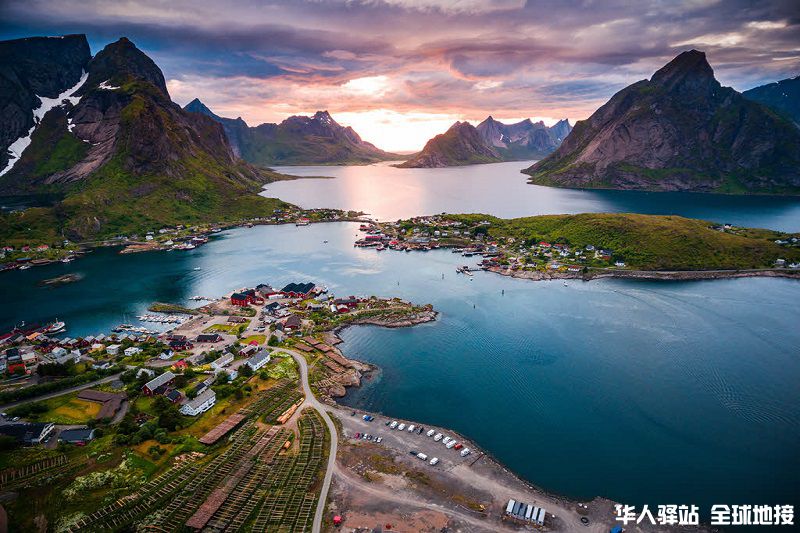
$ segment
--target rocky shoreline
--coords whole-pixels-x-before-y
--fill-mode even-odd
[[[796,270],[782,269],[723,270],[693,271],[653,271],[631,270],[590,270],[586,272],[548,272],[504,269],[499,267],[489,267],[487,271],[506,276],[536,281],[565,280],[571,279],[585,281],[608,278],[674,281],[681,281],[757,277],[775,277],[795,279],[800,279],[800,271]]]

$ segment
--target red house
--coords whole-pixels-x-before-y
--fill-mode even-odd
[[[256,295],[256,291],[253,289],[248,289],[248,290],[240,292],[233,293],[231,296],[231,303],[236,306],[245,307],[252,303],[263,303],[263,299]]]

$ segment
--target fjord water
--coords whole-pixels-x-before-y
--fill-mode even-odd
[[[393,220],[428,214],[447,213],[484,213],[506,218],[546,214],[567,214],[589,212],[624,212],[683,216],[751,227],[760,227],[786,231],[800,231],[800,197],[717,195],[689,193],[654,193],[631,191],[565,189],[530,185],[520,170],[529,167],[533,161],[440,168],[400,169],[386,163],[364,166],[349,166],[275,167],[280,172],[300,176],[328,176],[334,179],[305,179],[270,183],[262,194],[309,208],[329,207],[367,212],[377,220]]]
[[[345,354],[380,365],[379,375],[359,390],[351,390],[345,403],[456,430],[472,439],[520,475],[547,490],[579,498],[601,495],[629,503],[710,505],[714,503],[788,503],[797,499],[796,473],[800,470],[800,307],[800,282],[780,279],[748,279],[695,282],[639,282],[615,280],[557,283],[518,280],[481,272],[472,280],[455,273],[455,266],[471,261],[445,250],[422,253],[380,252],[352,247],[358,225],[337,223],[308,226],[265,226],[223,232],[198,250],[117,255],[114,250],[97,250],[80,261],[0,274],[0,324],[58,318],[67,321],[70,335],[87,335],[130,321],[153,301],[184,302],[193,294],[219,296],[237,287],[313,280],[340,295],[396,295],[421,303],[432,303],[441,314],[436,322],[406,329],[350,328],[343,332]],[[69,272],[83,273],[82,281],[56,288],[41,288],[36,281]]]

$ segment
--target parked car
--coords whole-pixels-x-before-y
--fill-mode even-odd
[[[408,426],[408,430],[409,432],[413,432],[415,428],[415,425],[412,424]]]
[[[430,465],[436,465],[439,461],[440,460],[436,457],[435,457],[430,460]]]
[[[377,443],[381,443],[382,441],[382,437],[377,437],[375,441]]]
[[[460,456],[465,457],[471,453],[471,451],[469,448],[465,448],[460,452]]]
[[[394,429],[398,426],[398,422],[396,421],[392,421],[389,427],[391,428],[389,429]]]
[[[400,423],[397,427],[397,428],[399,431],[403,431],[404,430],[406,426],[405,423]]]
[[[438,441],[442,440],[443,435],[440,433],[436,433],[434,437],[434,441]]]
[[[435,430],[431,429],[425,434],[429,437],[431,437],[436,433]]]
[[[362,433],[358,432],[355,435],[356,440],[361,438],[361,434]]]
[[[424,429],[424,427],[423,426],[419,426],[417,429],[417,434],[421,435]]]
[[[459,449],[463,448],[463,444],[459,443],[457,443],[454,447],[455,450],[461,450]]]
[[[424,461],[426,461],[428,457],[426,454],[422,453],[418,453],[417,456],[420,459]]]
[[[442,438],[442,443],[446,445],[454,439],[450,438],[452,437],[446,436]]]
[[[389,426],[391,422],[392,421],[387,420],[385,423],[385,426]]]
[[[456,442],[455,440],[451,440],[447,445],[446,443],[446,448],[451,449],[455,446]]]
[[[408,453],[413,456],[417,456],[418,452],[414,450],[412,450]]]

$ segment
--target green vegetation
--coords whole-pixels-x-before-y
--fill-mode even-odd
[[[786,234],[770,230],[733,228],[729,232],[712,229],[713,224],[705,221],[673,216],[661,216],[630,214],[599,214],[551,215],[509,219],[501,219],[485,215],[453,215],[447,217],[469,225],[489,220],[488,235],[492,238],[514,238],[516,242],[533,243],[541,241],[566,243],[573,247],[584,247],[588,245],[613,250],[614,256],[623,258],[629,267],[646,270],[699,270],[768,268],[773,266],[776,259],[782,258],[789,262],[800,261],[800,248],[780,246],[773,241],[782,238],[788,238]]]
[[[171,313],[177,313],[193,315],[199,313],[197,310],[176,304],[172,304],[166,303],[155,302],[148,307],[148,310],[152,312]]]

